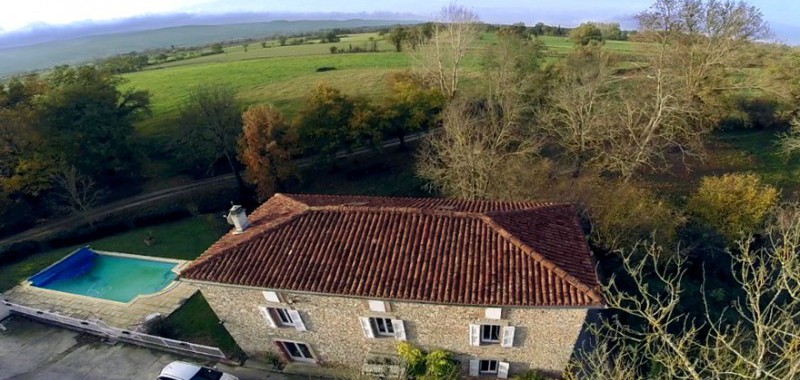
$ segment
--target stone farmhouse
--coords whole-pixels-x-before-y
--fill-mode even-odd
[[[406,340],[426,350],[445,349],[454,353],[465,376],[505,378],[532,369],[560,375],[570,358],[588,314],[604,306],[593,260],[573,206],[562,204],[345,196],[277,194],[255,210],[249,219],[236,207],[228,218],[237,226],[181,273],[181,280],[198,286],[231,335],[248,355],[262,355],[267,351],[278,353],[287,361],[325,368],[351,368],[358,371],[372,354],[394,355],[398,342]]]

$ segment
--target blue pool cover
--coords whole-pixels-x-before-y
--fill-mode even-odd
[[[87,272],[93,267],[95,258],[98,254],[87,247],[83,247],[66,258],[43,271],[29,278],[29,280],[34,286],[43,287],[52,282],[59,279],[67,279],[77,277]]]

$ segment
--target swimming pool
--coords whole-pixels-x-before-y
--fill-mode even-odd
[[[155,293],[164,289],[174,281],[178,275],[171,270],[177,266],[176,262],[153,260],[125,256],[121,256],[99,253],[86,247],[78,250],[64,259],[29,278],[31,285],[41,288],[121,302],[128,302],[140,295]]]

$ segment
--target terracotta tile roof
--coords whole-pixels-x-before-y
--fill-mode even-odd
[[[242,234],[229,233],[214,244],[180,275],[186,279],[280,290],[288,290],[359,297],[467,305],[545,306],[590,307],[604,305],[592,259],[575,211],[570,205],[559,204],[345,196],[276,194],[250,216],[252,226]]]

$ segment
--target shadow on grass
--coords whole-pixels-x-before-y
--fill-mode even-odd
[[[179,340],[216,347],[220,348],[229,358],[241,362],[247,357],[222,324],[201,293],[199,292],[190,298],[177,310],[165,319],[151,327],[150,333],[167,338]]]

